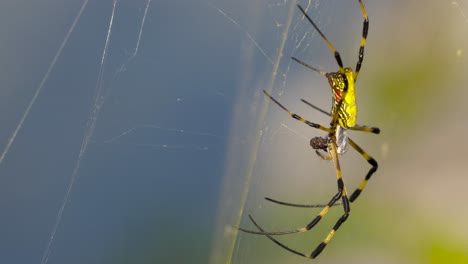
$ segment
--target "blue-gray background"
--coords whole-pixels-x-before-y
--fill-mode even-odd
[[[208,29],[217,15],[208,6],[193,2],[151,1],[138,52],[132,60],[128,60],[135,50],[146,1],[119,1],[116,7],[103,79],[105,101],[96,124],[96,129],[81,163],[76,181],[53,243],[49,263],[160,263],[164,261],[203,263],[209,252],[220,182],[223,174],[223,156],[229,125],[229,115],[239,62],[225,48],[236,44],[236,35],[224,35],[220,28]],[[44,251],[76,163],[96,91],[97,80],[112,9],[113,1],[90,1],[25,121],[1,167],[0,263],[40,263]],[[39,85],[81,6],[83,1],[2,1],[0,9],[2,38],[1,109],[1,143],[5,145]],[[181,129],[220,136],[216,137],[176,132],[170,129]],[[134,131],[125,136],[114,138],[129,130]],[[212,20],[202,17],[211,12]],[[218,89],[224,96],[217,96]]]
[[[84,1],[73,0],[5,0],[0,3],[0,148],[3,152],[39,86],[40,92],[0,167],[0,263],[41,263],[78,160],[78,171],[53,241],[47,263],[215,263],[229,259],[235,263],[304,263],[303,259],[283,251],[265,239],[242,234],[231,251],[219,241],[237,241],[230,227],[239,221],[226,211],[238,216],[246,196],[246,212],[261,216],[269,229],[285,229],[302,225],[314,214],[289,215],[290,210],[276,207],[262,212],[263,196],[273,193],[292,201],[317,202],[316,189],[322,202],[329,196],[328,186],[303,183],[319,165],[328,172],[327,181],[334,184],[332,168],[316,158],[301,135],[309,137],[319,134],[288,119],[287,115],[274,107],[267,108],[278,120],[262,119],[262,107],[265,103],[261,90],[269,87],[276,60],[280,57],[279,76],[272,85],[274,93],[296,112],[312,111],[298,104],[298,98],[308,98],[328,110],[329,94],[326,81],[289,62],[289,56],[294,55],[331,72],[336,66],[328,49],[306,22],[295,12],[284,50],[280,46],[292,2],[276,0],[240,1],[151,1],[139,43],[139,35],[147,0],[119,0],[116,5],[105,62],[101,67],[114,2],[89,0],[49,75],[45,76]],[[323,261],[347,259],[349,263],[446,263],[465,263],[468,257],[466,218],[466,174],[462,169],[467,129],[466,108],[460,107],[467,94],[466,79],[468,43],[467,1],[430,1],[422,8],[417,1],[396,1],[393,5],[363,1],[372,20],[358,97],[363,123],[379,126],[384,133],[380,136],[358,135],[359,142],[381,163],[381,168],[352,220],[322,256]],[[314,18],[341,52],[345,62],[353,68],[360,37],[362,18],[357,1],[307,1]],[[82,160],[79,155],[93,110],[100,112]],[[348,160],[348,175],[355,171],[352,183],[357,184],[368,166],[357,157],[358,166]],[[291,242],[306,251],[323,238],[336,214],[313,243],[296,238]],[[256,158],[251,178],[247,177],[252,156]],[[259,153],[254,151],[260,132],[262,136]],[[326,117],[313,116],[326,125]],[[95,97],[100,88],[101,92],[97,106]],[[253,228],[247,220],[241,224]]]

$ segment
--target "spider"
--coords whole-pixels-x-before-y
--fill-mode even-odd
[[[297,207],[322,208],[319,214],[304,227],[288,231],[268,232],[255,222],[251,215],[248,216],[259,231],[237,228],[241,231],[253,234],[264,235],[281,247],[297,255],[310,259],[315,259],[323,250],[331,240],[339,228],[348,218],[350,211],[350,203],[356,200],[373,174],[377,171],[378,166],[377,162],[350,138],[346,135],[346,130],[352,130],[380,134],[380,128],[356,125],[357,105],[356,107],[354,85],[358,76],[364,56],[364,49],[368,32],[369,20],[365,9],[362,0],[358,0],[364,18],[362,35],[357,65],[354,72],[350,67],[344,67],[339,53],[315,24],[302,7],[298,5],[300,11],[320,35],[332,52],[339,67],[339,71],[328,73],[311,66],[294,57],[292,59],[306,67],[326,77],[332,90],[332,103],[331,114],[302,99],[301,101],[321,112],[331,117],[330,128],[325,127],[307,120],[292,112],[264,90],[265,95],[293,118],[311,127],[327,132],[327,137],[315,137],[310,140],[310,144],[318,156],[326,160],[332,160],[336,171],[338,191],[326,205],[307,205],[284,202],[265,197],[268,201],[283,205]],[[307,232],[317,225],[328,212],[331,206],[342,205],[344,212],[323,241],[309,255],[293,249],[278,241],[272,236]],[[342,177],[338,156],[346,152],[349,146],[355,149],[371,166],[363,181],[349,198]],[[320,150],[327,153],[323,155]]]

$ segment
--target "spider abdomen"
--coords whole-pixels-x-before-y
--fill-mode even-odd
[[[339,106],[338,113],[338,121],[340,126],[347,128],[354,127],[356,123],[357,108],[354,84],[353,72],[351,68],[344,68],[343,73],[339,72],[335,72],[329,73],[326,76],[332,89],[332,93],[333,99],[331,113],[333,116],[336,112],[338,107],[339,102],[342,100],[341,106]],[[343,94],[344,96],[342,101]]]

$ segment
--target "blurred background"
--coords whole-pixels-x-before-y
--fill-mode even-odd
[[[328,125],[330,118],[300,102],[301,97],[326,110],[330,110],[331,94],[326,78],[290,60],[291,55],[327,72],[338,70],[333,55],[315,30],[299,13],[295,3],[300,3],[340,53],[346,66],[355,68],[362,31],[363,17],[357,1],[215,0],[174,1],[122,0],[49,0],[45,1],[8,0],[0,2],[0,210],[0,263],[305,263],[309,261],[280,248],[265,237],[236,232],[233,225],[256,230],[246,215],[251,214],[267,231],[281,231],[305,226],[320,210],[287,207],[267,202],[264,197],[298,203],[326,203],[336,191],[336,176],[331,162],[320,159],[309,146],[309,138],[326,135],[293,119],[263,96],[262,89],[267,90],[291,110],[316,123]],[[379,162],[379,169],[351,209],[350,217],[316,261],[326,263],[468,263],[468,199],[466,173],[468,120],[464,104],[468,95],[468,1],[363,1],[371,22],[364,60],[356,87],[359,124],[380,127],[381,135],[350,132],[350,136]],[[322,241],[342,213],[342,208],[336,207],[309,233],[277,237],[285,244],[308,254]],[[354,150],[340,157],[345,182],[349,193],[360,184],[370,165]]]

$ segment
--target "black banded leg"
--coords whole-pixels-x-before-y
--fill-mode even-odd
[[[338,65],[340,69],[340,72],[343,73],[344,71],[343,65],[340,54],[339,53],[334,47],[331,43],[320,30],[315,24],[305,11],[299,4],[298,7],[302,13],[306,18],[312,25],[324,40],[329,48],[333,53]]]
[[[323,126],[309,121],[294,113],[290,111],[277,100],[267,92],[264,90],[263,89],[264,94],[271,100],[275,103],[281,108],[285,111],[293,118],[301,122],[306,124],[311,127],[330,133],[332,132],[332,130]]]
[[[378,167],[378,164],[375,159],[365,152],[360,146],[356,144],[353,140],[349,139],[349,144],[364,157],[367,161],[372,167],[369,170],[367,174],[362,182],[358,188],[354,191],[350,197],[350,201],[353,202],[355,201],[362,191],[373,174],[377,171]]]
[[[297,233],[303,233],[308,231],[312,229],[315,225],[319,223],[322,218],[327,214],[331,206],[333,206],[339,199],[343,197],[342,205],[345,210],[345,212],[349,213],[349,202],[344,184],[340,167],[337,154],[336,145],[334,142],[330,142],[328,152],[332,157],[334,161],[334,165],[336,170],[337,178],[338,191],[321,211],[313,220],[308,223],[306,227],[294,229],[294,230],[274,232],[253,231],[245,229],[238,227],[239,230],[247,233],[263,235],[283,235]],[[327,238],[334,236],[329,234]]]
[[[260,231],[254,231],[237,228],[241,231],[253,234],[265,235],[266,236],[275,243],[285,249],[293,253],[298,255],[309,259],[313,259],[318,256],[325,247],[330,241],[334,235],[337,230],[341,225],[347,218],[349,214],[349,201],[347,197],[344,187],[343,181],[340,177],[338,181],[338,186],[343,188],[338,190],[338,192],[314,220],[311,221],[306,227],[290,231],[280,232],[271,232],[265,231],[262,227],[257,224],[251,215],[249,215],[249,218]],[[274,235],[282,235],[302,232],[306,232],[313,228],[323,217],[328,211],[331,206],[337,202],[340,197],[342,198],[343,207],[346,213],[339,218],[332,230],[327,236],[317,247],[310,255],[305,254],[301,252],[295,250],[289,247],[272,237]]]
[[[330,154],[333,158],[337,176],[338,193],[334,197],[332,201],[336,198],[335,203],[341,196],[344,213],[337,221],[332,229],[323,241],[314,249],[310,255],[300,252],[289,247],[275,239],[272,235],[276,235],[277,232],[270,232],[266,231],[259,225],[255,221],[252,216],[249,215],[249,218],[260,231],[254,233],[258,234],[262,234],[266,236],[275,243],[284,249],[290,252],[309,259],[315,259],[323,250],[328,244],[331,240],[339,228],[347,219],[349,215],[350,210],[349,201],[342,177],[342,175],[337,155],[336,149],[336,145],[333,143],[331,143],[331,153]],[[331,201],[322,211],[308,226],[310,226],[310,230],[321,218],[328,211]],[[323,215],[324,210],[326,210]]]
[[[298,204],[294,203],[286,202],[281,201],[267,197],[265,197],[266,200],[277,204],[294,207],[307,208],[323,208],[327,206],[326,204]],[[341,203],[339,200],[332,205],[333,206],[341,205]]]
[[[331,114],[327,111],[326,111],[319,107],[314,105],[306,100],[305,99],[301,99],[301,103],[302,102],[313,108],[318,111],[330,117],[331,117]]]
[[[356,125],[353,127],[348,128],[349,130],[365,132],[376,134],[380,134],[380,129],[376,127],[372,127],[357,125]]]
[[[350,211],[350,207],[346,189],[342,178],[342,174],[340,166],[335,142],[331,142],[329,145],[329,149],[328,151],[333,160],[337,176],[337,180],[338,190],[341,191],[342,205],[343,205],[344,213],[337,221],[332,229],[327,236],[317,247],[310,255],[312,259],[316,258],[323,250],[328,244],[331,240],[339,228],[347,219],[349,215]]]
[[[354,75],[354,82],[356,82],[363,60],[364,56],[364,50],[368,33],[369,21],[366,11],[363,4],[361,0],[359,0],[360,7],[363,14],[364,20],[363,25],[363,29],[360,47],[359,50],[359,56]]]
[[[327,214],[331,206],[332,206],[341,198],[343,193],[343,189],[339,189],[338,191],[329,202],[321,211],[317,216],[304,227],[286,231],[269,232],[255,231],[249,230],[242,228],[238,227],[237,229],[244,232],[253,234],[264,235],[284,235],[298,233],[304,233],[312,229],[315,225],[319,223],[322,218]],[[343,182],[341,178],[340,179],[338,185],[343,187]],[[349,207],[349,201],[346,207],[350,208]],[[250,215],[248,216],[252,218]],[[347,198],[346,201],[348,201]]]
[[[327,75],[327,72],[320,70],[294,57],[291,57],[291,59],[304,66],[316,72],[317,72],[322,75],[325,76]]]

